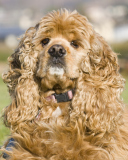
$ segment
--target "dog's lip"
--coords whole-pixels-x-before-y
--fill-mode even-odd
[[[56,61],[55,59],[55,61],[49,60],[48,65],[47,63],[47,68],[53,67],[62,68],[65,70],[66,70],[66,66],[65,66],[64,62],[59,61],[61,60]]]
[[[55,63],[51,64],[48,66],[48,68],[53,67],[60,68],[61,69],[62,67],[65,71],[65,67],[60,63],[54,64]]]
[[[57,65],[58,64],[64,66],[65,65],[64,60],[65,59],[59,59],[61,58],[52,57],[54,58],[50,58],[48,64],[48,65],[52,64]]]
[[[61,60],[59,58],[53,57],[52,62],[54,64],[59,64],[57,63],[62,64]]]
[[[78,78],[74,77],[76,78],[71,78],[69,77],[70,80],[74,80]]]

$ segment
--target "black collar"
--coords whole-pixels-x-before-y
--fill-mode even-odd
[[[53,93],[55,94],[52,94],[55,98],[57,102],[58,103],[63,102],[67,102],[72,100],[75,92],[75,89],[71,89],[73,90],[70,90],[64,93],[59,94]]]

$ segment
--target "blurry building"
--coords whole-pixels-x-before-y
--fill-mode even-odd
[[[63,1],[56,0],[50,1],[52,0],[37,0],[32,2],[31,0],[26,0],[28,1],[22,0],[0,0],[0,40],[3,41],[7,38],[12,38],[10,39],[14,40],[14,37],[18,37],[22,34],[23,34],[25,30],[31,26],[34,26],[40,19],[45,14],[49,11],[54,9],[67,8],[72,10],[76,9],[81,13],[86,15],[93,24],[95,30],[101,34],[108,42],[113,43],[128,41],[128,1],[126,0],[121,0],[123,1],[117,0],[98,1],[89,0],[91,1],[85,0],[61,0]],[[7,39],[6,42],[8,41]]]

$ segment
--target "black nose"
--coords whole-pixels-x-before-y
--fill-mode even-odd
[[[56,45],[54,45],[51,47],[50,48],[48,51],[48,53],[53,57],[57,57],[55,58],[62,57],[66,54],[66,51],[62,45],[54,44]]]

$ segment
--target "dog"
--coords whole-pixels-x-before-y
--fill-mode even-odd
[[[11,131],[11,135],[8,142],[6,144],[2,149],[3,152],[7,154],[10,160],[65,160],[128,160],[128,117],[125,105],[120,97],[124,87],[125,81],[119,72],[117,54],[113,52],[111,48],[103,38],[99,34],[95,32],[92,26],[89,22],[86,17],[81,15],[76,11],[71,12],[65,9],[58,11],[54,11],[43,17],[35,27],[30,27],[22,37],[16,50],[8,59],[10,68],[7,73],[3,73],[3,81],[7,84],[12,101],[10,105],[4,109],[4,121]],[[14,144],[9,147],[10,138],[12,139],[11,143]]]

